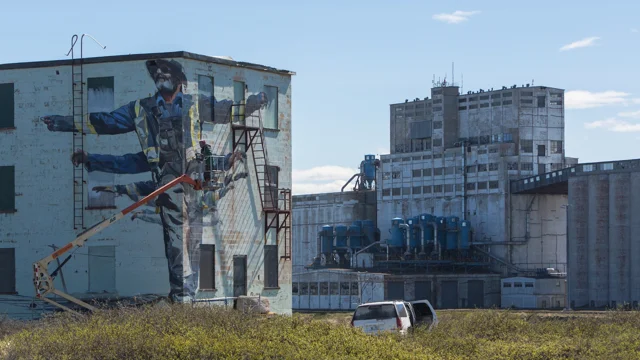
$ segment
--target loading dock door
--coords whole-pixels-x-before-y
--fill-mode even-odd
[[[234,297],[242,296],[247,294],[247,259],[246,255],[234,255],[233,260],[233,277]]]
[[[387,283],[387,295],[386,300],[404,300],[404,282],[402,281],[391,281]]]
[[[472,280],[468,282],[468,303],[470,308],[484,308],[484,280]]]
[[[443,281],[441,284],[441,300],[442,308],[446,308],[453,309],[458,308],[458,281]]]
[[[416,281],[415,284],[415,300],[427,300],[432,303],[431,281]]]

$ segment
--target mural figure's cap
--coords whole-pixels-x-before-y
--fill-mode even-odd
[[[150,75],[153,79],[156,74],[159,68],[163,73],[169,73],[173,77],[177,79],[181,82],[186,82],[186,77],[184,73],[182,65],[176,60],[171,60],[158,59],[154,60],[150,60],[146,61],[146,65]]]

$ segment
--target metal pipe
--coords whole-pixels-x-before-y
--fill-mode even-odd
[[[425,234],[425,227],[423,223],[421,221],[420,226],[421,245],[421,250],[419,254],[419,255],[423,256],[426,255],[425,250],[425,240],[424,242]]]
[[[386,248],[387,251],[386,252],[387,261],[389,261],[389,246],[387,243]]]
[[[341,189],[341,192],[344,192],[345,187],[356,177],[360,176],[362,174],[357,173],[353,175],[345,184]]]
[[[406,251],[405,254],[409,254],[410,256],[410,235],[409,230],[410,232],[410,226],[407,224],[399,224],[399,227],[404,228],[405,228],[406,247]]]
[[[375,245],[380,244],[380,241],[376,241],[356,252],[352,255],[353,259],[352,260],[356,265],[355,267],[357,267],[357,254],[358,255],[368,249]]]

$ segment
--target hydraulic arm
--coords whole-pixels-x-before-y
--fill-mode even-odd
[[[77,312],[47,297],[50,294],[54,294],[92,311],[96,309],[83,301],[61,291],[55,288],[54,284],[54,280],[59,270],[71,258],[71,254],[50,274],[48,270],[49,264],[75,247],[81,247],[92,236],[98,233],[122,218],[129,213],[160,195],[175,186],[182,183],[188,183],[197,190],[201,190],[202,186],[201,182],[193,179],[186,175],[182,175],[159,188],[144,198],[106,219],[94,225],[90,228],[83,232],[71,242],[44,258],[38,261],[33,264],[34,275],[33,279],[37,298],[52,304],[65,310],[77,313]]]

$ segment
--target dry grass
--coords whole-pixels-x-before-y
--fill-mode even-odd
[[[29,324],[0,321],[0,357],[7,359],[202,359],[230,358],[235,359],[506,359],[636,359],[640,357],[640,313],[613,311],[594,315],[577,313],[540,313],[493,310],[459,311],[439,311],[440,325],[432,333],[419,329],[405,337],[388,334],[381,336],[368,336],[348,326],[350,314],[297,314],[292,317],[250,315],[230,310],[171,306],[101,311],[87,318],[79,319],[63,314]]]

